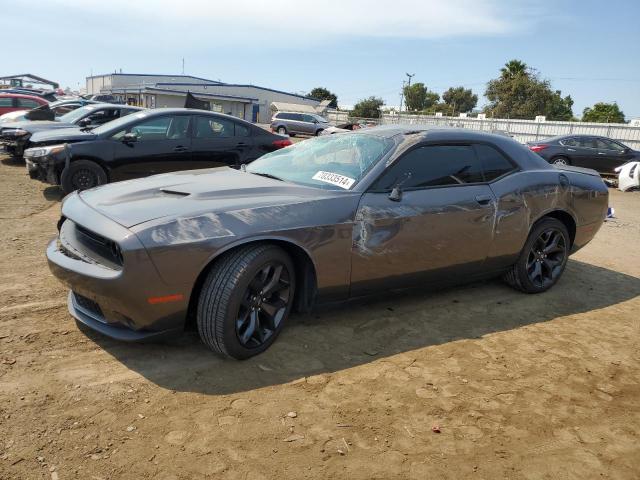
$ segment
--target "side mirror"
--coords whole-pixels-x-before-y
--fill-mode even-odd
[[[80,120],[78,124],[79,126],[83,128],[88,126],[91,124],[91,120],[88,118],[83,118],[85,119]]]
[[[131,132],[127,133],[123,136],[122,141],[124,143],[133,143],[137,142],[138,138],[136,134]]]
[[[391,201],[397,202],[401,201],[402,197],[402,191],[400,187],[399,186],[395,186],[389,194],[388,197]]]

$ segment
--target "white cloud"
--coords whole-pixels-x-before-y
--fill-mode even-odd
[[[504,34],[517,30],[527,23],[527,17],[522,10],[523,1],[473,0],[324,0],[317,2],[282,0],[108,0],[48,0],[61,8],[70,8],[99,16],[116,15],[120,18],[135,19],[143,26],[175,27],[175,30],[208,29],[207,37],[217,37],[216,32],[251,36],[270,34],[274,44],[283,43],[293,46],[308,43],[318,43],[318,37],[357,36],[417,38],[434,38],[467,35],[471,36]]]

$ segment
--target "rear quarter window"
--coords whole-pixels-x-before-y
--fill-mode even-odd
[[[491,146],[483,144],[478,144],[474,146],[477,155],[481,162],[484,174],[485,181],[490,182],[514,170],[515,166],[499,151],[495,148]]]

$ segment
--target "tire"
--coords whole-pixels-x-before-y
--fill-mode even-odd
[[[287,129],[285,127],[281,126],[277,128],[277,133],[281,135],[287,135]]]
[[[551,163],[554,165],[571,165],[571,163],[568,158],[560,156],[552,159]]]
[[[292,307],[296,285],[294,266],[290,257],[278,246],[267,244],[258,244],[240,248],[228,253],[214,263],[204,282],[198,301],[197,310],[197,324],[199,335],[207,347],[218,354],[240,360],[254,356],[266,350],[275,340],[285,324]],[[270,295],[267,290],[270,284],[275,284]],[[280,266],[280,275],[275,279]]]
[[[546,217],[536,223],[531,231],[518,260],[504,276],[504,280],[512,287],[526,293],[540,293],[549,289],[558,281],[565,269],[570,249],[570,237],[566,226],[557,219]],[[546,235],[552,232],[551,236]],[[539,270],[540,274],[536,275]]]
[[[322,133],[323,129],[320,129],[315,132],[315,136],[319,136]]]
[[[108,183],[108,178],[106,173],[97,163],[87,160],[79,160],[70,162],[69,167],[64,168],[61,174],[61,184],[63,191],[67,194],[77,190],[84,190]]]

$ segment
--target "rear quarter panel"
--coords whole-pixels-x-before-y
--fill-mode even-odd
[[[489,258],[488,268],[502,269],[511,265],[519,256],[533,224],[545,215],[555,211],[562,211],[571,215],[576,225],[576,242],[580,247],[593,238],[603,221],[606,214],[608,199],[608,191],[600,177],[550,168],[551,169],[522,171],[506,177],[492,184],[491,187],[496,197],[497,206],[494,233],[494,239]],[[587,235],[583,238],[581,233],[585,230],[593,230],[591,236]],[[563,182],[562,175],[566,178]]]

